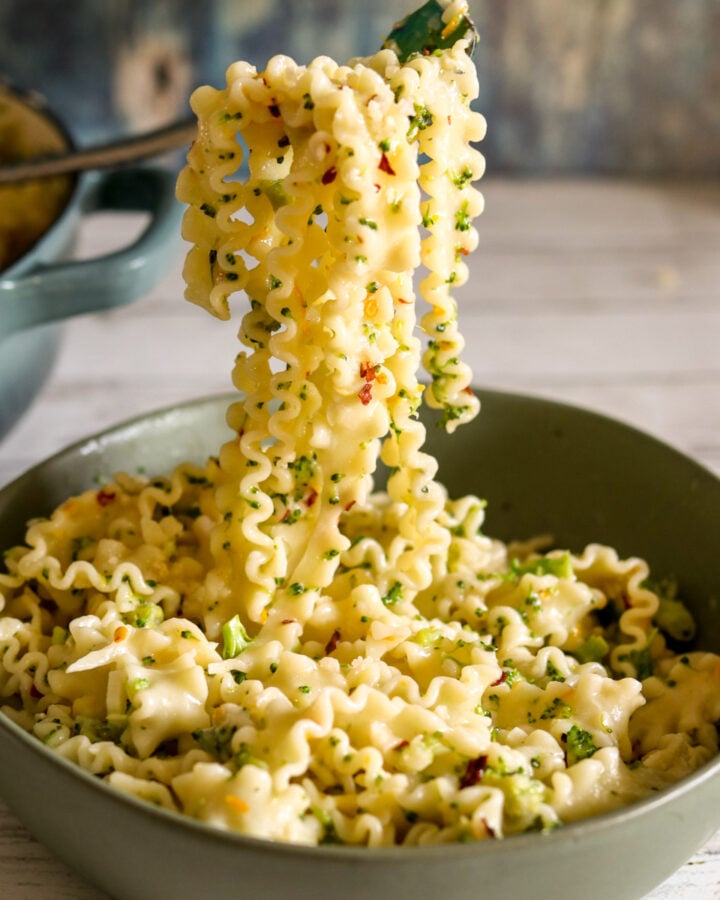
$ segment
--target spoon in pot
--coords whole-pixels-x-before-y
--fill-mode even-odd
[[[147,133],[118,140],[109,144],[77,151],[62,155],[35,158],[10,165],[0,166],[0,185],[33,179],[74,173],[80,171],[107,168],[158,155],[187,146],[192,142],[197,132],[197,122],[193,119],[186,119]],[[443,17],[449,0],[429,0],[424,5],[396,24],[384,42],[382,47],[394,50],[403,63],[415,54],[429,54],[452,45],[461,38],[468,40],[468,53],[472,54],[478,36],[475,26],[468,14],[467,3],[460,4],[457,12],[446,21]]]
[[[39,178],[70,174],[81,171],[108,168],[158,155],[190,145],[197,132],[197,123],[195,119],[187,119],[153,131],[115,141],[104,145],[55,156],[39,157],[9,165],[0,166],[0,184],[5,184]]]

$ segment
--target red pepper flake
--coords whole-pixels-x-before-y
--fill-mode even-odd
[[[325,650],[326,655],[331,654],[336,648],[340,638],[341,634],[340,629],[335,629],[329,640],[326,645]]]
[[[507,675],[506,671],[503,669],[499,678],[490,684],[494,687],[501,684],[506,681]]]
[[[465,387],[463,390],[463,392],[471,396],[474,396],[473,390],[469,387]]]
[[[291,618],[289,619],[283,619],[281,622],[282,625],[294,624],[297,620]]]
[[[271,104],[268,108],[270,113],[274,117],[280,117],[280,110],[277,104]]]
[[[413,301],[402,298],[397,298],[397,302],[401,304],[410,305],[411,305]]]
[[[356,500],[352,500],[344,507],[344,511],[348,511],[351,510],[356,503]]]
[[[374,380],[376,376],[376,367],[372,365],[369,362],[365,361],[360,363],[360,376],[367,382]]]
[[[485,770],[487,766],[488,759],[487,755],[481,755],[473,759],[470,759],[467,764],[466,769],[460,781],[460,788],[472,786],[481,781]]]
[[[376,183],[374,183],[374,187],[376,192],[378,192],[382,189],[381,188],[380,184]]]
[[[381,159],[378,168],[382,171],[390,175],[394,175],[396,174],[390,163],[386,153],[382,152]]]
[[[308,508],[312,507],[316,501],[318,496],[318,492],[314,489],[311,489],[307,499],[306,504]]]
[[[30,687],[30,691],[29,691],[31,698],[38,699],[44,696],[38,689],[33,682]]]
[[[370,382],[366,382],[361,389],[358,394],[358,396],[363,405],[368,405],[372,398],[372,386]]]
[[[402,740],[392,748],[393,751],[398,752],[410,745],[408,740]]]
[[[326,170],[322,176],[321,181],[323,185],[327,185],[331,183],[335,180],[337,176],[337,169],[333,166]]]
[[[113,502],[116,498],[116,493],[111,491],[107,491],[101,488],[97,493],[97,501],[100,506],[104,507],[108,505]]]

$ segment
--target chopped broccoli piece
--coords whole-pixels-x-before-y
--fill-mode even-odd
[[[609,651],[609,646],[607,642],[601,635],[595,634],[591,634],[585,642],[576,650],[574,655],[580,663],[592,662],[599,662],[606,656]]]
[[[236,615],[223,625],[221,630],[223,646],[222,651],[222,655],[224,659],[231,659],[237,657],[252,641],[238,615]]]
[[[517,560],[511,560],[511,573],[518,578],[525,574],[542,575],[552,575],[558,578],[570,578],[573,574],[570,554],[566,552],[559,556],[554,557],[548,556],[539,557],[522,564]]]
[[[282,180],[264,180],[260,182],[261,190],[269,200],[274,210],[286,205],[290,202],[290,198],[284,188]]]
[[[566,747],[566,755],[567,765],[571,766],[583,759],[591,757],[598,749],[594,742],[590,733],[580,728],[574,724],[564,736]]]
[[[424,647],[428,647],[442,640],[443,636],[441,632],[438,629],[427,627],[417,631],[411,639],[415,643],[417,643]]]
[[[204,729],[197,729],[192,732],[192,736],[201,748],[203,750],[219,760],[225,761],[231,758],[232,754],[231,741],[236,730],[235,726],[218,726]]]
[[[524,831],[528,828],[540,812],[541,805],[546,801],[547,789],[542,782],[521,772],[501,772],[493,767],[487,767],[482,778],[482,784],[500,788],[505,796],[505,812],[510,822],[517,828]]]
[[[135,609],[122,615],[123,622],[134,627],[139,628],[153,627],[161,623],[164,619],[164,613],[162,607],[157,604],[150,602],[141,602]]]

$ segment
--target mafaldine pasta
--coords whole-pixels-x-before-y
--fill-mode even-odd
[[[200,128],[177,188],[185,214],[187,298],[226,319],[238,292],[248,299],[233,376],[239,395],[228,411],[231,438],[204,465],[182,464],[166,477],[123,475],[64,503],[50,517],[29,523],[24,545],[7,551],[0,581],[0,687],[5,713],[53,750],[122,791],[229,831],[301,844],[414,845],[479,840],[556,827],[645,797],[696,769],[718,752],[720,658],[708,652],[670,650],[692,639],[694,624],[670,583],[655,583],[644,562],[593,544],[577,555],[531,543],[504,545],[483,532],[484,503],[473,495],[451,500],[436,479],[436,461],[423,451],[425,432],[416,412],[423,397],[450,432],[477,413],[452,291],[467,279],[466,255],[475,248],[482,157],[473,145],[483,137],[484,121],[470,106],[478,91],[475,71],[462,40],[450,50],[399,60],[390,49],[343,66],[323,56],[305,66],[277,55],[261,73],[245,62],[229,67],[225,89],[200,88],[192,97]],[[390,473],[382,492],[372,482],[379,458]],[[415,277],[418,289],[427,312],[417,317]]]

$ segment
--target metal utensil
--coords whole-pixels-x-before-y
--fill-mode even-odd
[[[0,167],[0,185],[31,179],[70,174],[85,170],[110,168],[121,164],[135,161],[181,148],[191,143],[197,131],[197,123],[194,118],[177,122],[154,131],[121,139],[104,145],[55,156],[40,157]]]

